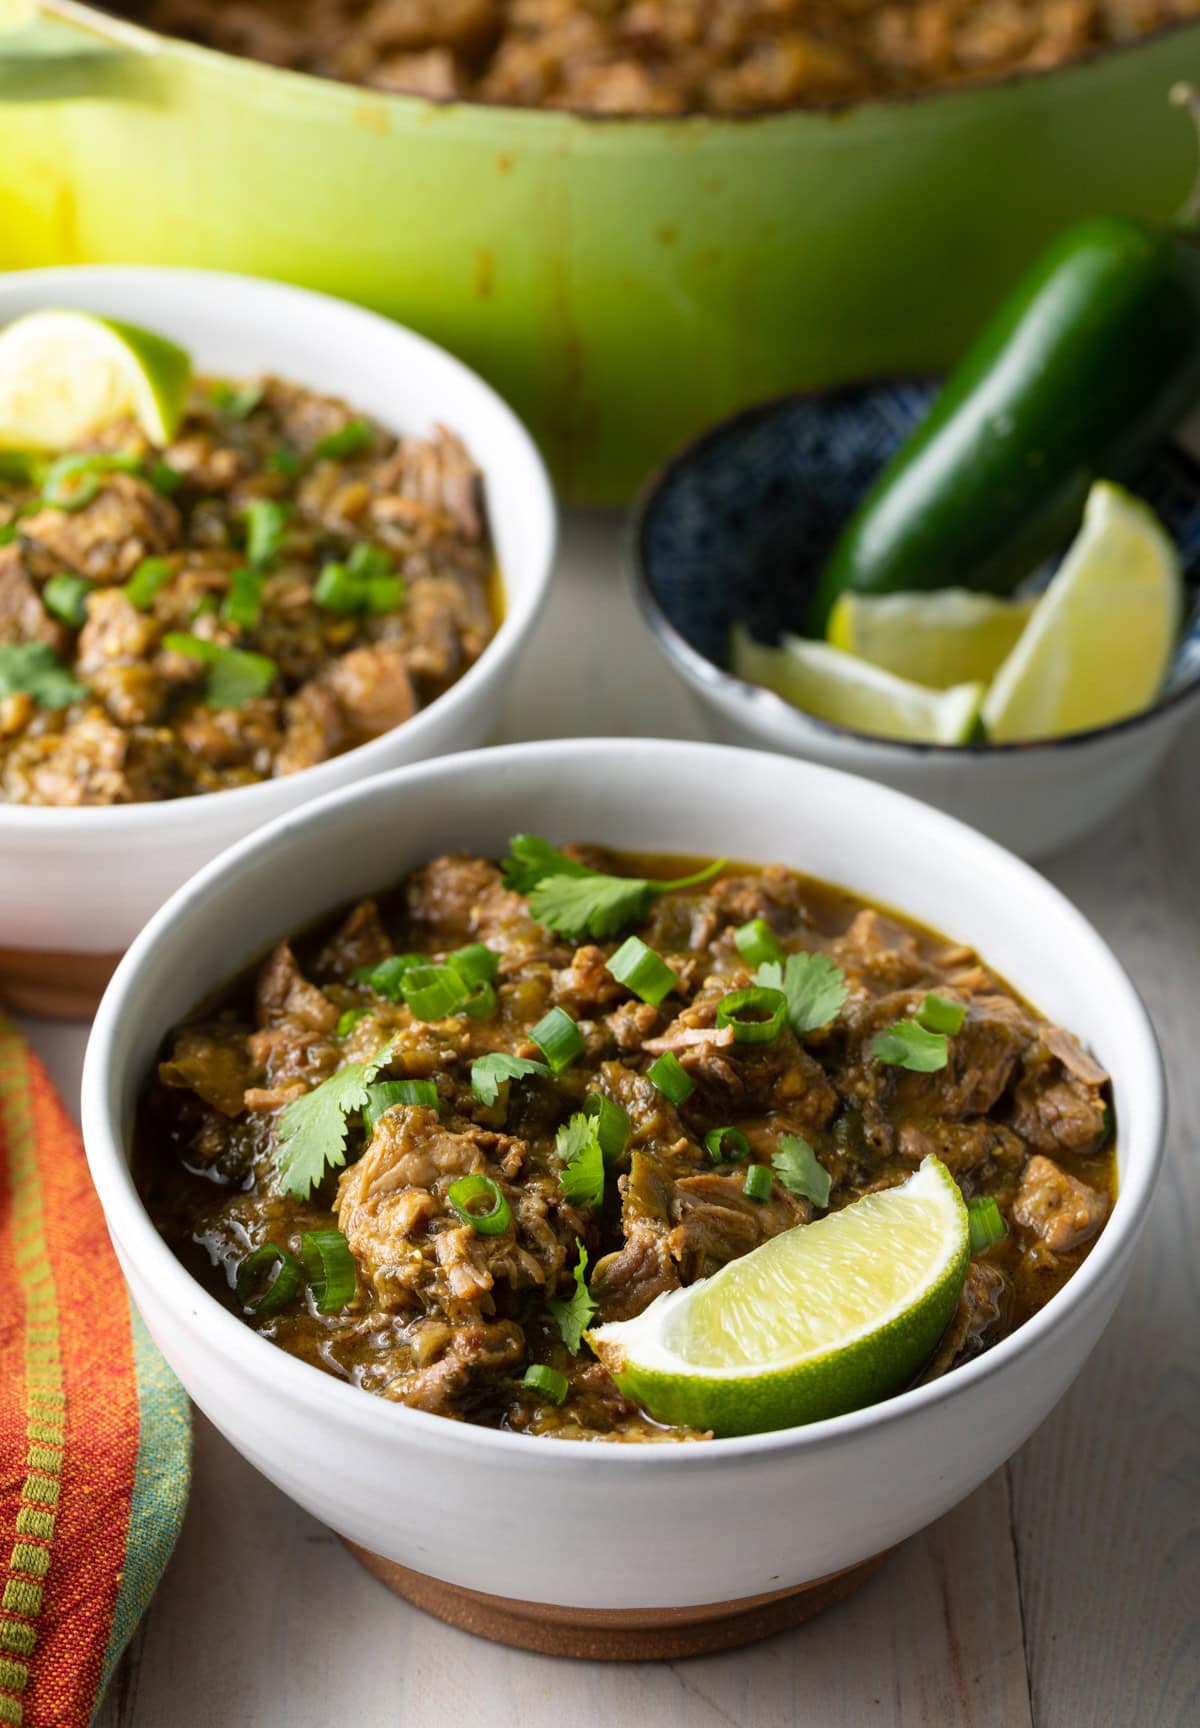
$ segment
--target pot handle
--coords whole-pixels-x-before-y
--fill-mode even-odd
[[[0,0],[0,102],[33,102],[100,95],[111,89],[142,57],[129,43],[112,41],[26,4]]]

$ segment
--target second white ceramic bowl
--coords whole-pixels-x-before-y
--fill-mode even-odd
[[[115,955],[125,948],[152,911],[200,865],[253,828],[338,786],[388,768],[480,744],[490,731],[517,653],[539,615],[553,566],[557,526],[555,501],[540,454],[520,421],[488,385],[444,350],[382,317],[326,296],[262,280],[212,272],[136,267],[92,267],[12,273],[0,280],[0,326],[37,307],[68,306],[113,315],[162,332],[191,351],[197,371],[240,377],[269,372],[347,400],[396,432],[425,433],[439,422],[458,434],[483,472],[487,507],[505,594],[505,615],[493,641],[457,684],[402,726],[358,748],[298,774],[242,788],[163,803],[65,810],[0,804],[0,949],[78,955]]]
[[[82,1114],[90,1167],[125,1276],[155,1338],[193,1398],[244,1456],[297,1502],[351,1540],[407,1568],[501,1597],[599,1610],[683,1608],[753,1597],[826,1576],[885,1550],[947,1511],[1019,1447],[1061,1396],[1098,1340],[1122,1290],[1158,1172],[1164,1123],[1164,1086],[1155,1038],[1136,992],[1107,946],[1075,908],[1030,868],[962,824],[866,780],[766,754],[659,741],[585,740],[507,747],[400,770],[290,814],[213,862],[158,913],[123,961],[103,1001],[86,1054]],[[971,1364],[874,1407],[808,1427],[686,1446],[569,1444],[489,1430],[391,1404],[305,1365],[249,1330],[194,1281],[156,1232],[129,1176],[130,1143],[137,1100],[169,1027],[274,941],[447,848],[500,854],[518,830],[636,849],[781,862],[889,904],[974,945],[1021,993],[1081,1037],[1113,1074],[1121,1188],[1111,1219],[1080,1271],[1029,1323]]]

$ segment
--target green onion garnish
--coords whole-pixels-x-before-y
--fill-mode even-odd
[[[246,525],[246,555],[251,565],[260,569],[271,563],[278,554],[287,520],[288,510],[285,504],[275,499],[254,499],[241,512]]]
[[[439,1021],[459,1010],[468,994],[460,976],[451,966],[422,964],[408,968],[401,978],[400,989],[415,1018],[426,1022]]]
[[[352,615],[360,610],[362,601],[359,585],[352,577],[344,564],[331,561],[323,566],[313,590],[313,598],[319,606],[340,616]]]
[[[265,1243],[253,1250],[241,1263],[236,1274],[235,1295],[242,1308],[260,1317],[270,1315],[286,1305],[301,1289],[304,1279],[304,1268],[294,1255],[272,1243]],[[277,1268],[272,1278],[271,1268]]]
[[[352,1008],[343,1011],[339,1017],[334,1034],[340,1039],[345,1039],[360,1020],[370,1015],[371,1010],[364,1008]]]
[[[48,613],[70,628],[81,629],[87,620],[87,597],[93,590],[93,584],[81,577],[64,571],[51,576],[42,588],[41,595],[43,606]]]
[[[989,1196],[979,1196],[969,1199],[967,1205],[970,1246],[970,1251],[974,1253],[1003,1240],[1007,1233],[1007,1228],[995,1199]]]
[[[359,542],[352,548],[347,560],[325,563],[314,589],[314,598],[319,605],[339,615],[350,615],[364,611],[379,615],[398,609],[404,601],[405,588],[404,579],[394,573],[388,554],[367,542]]]
[[[467,985],[494,981],[499,969],[500,957],[495,951],[482,944],[473,944],[454,951],[447,956],[446,963],[453,967]]]
[[[647,1003],[657,1007],[676,986],[678,981],[676,974],[656,952],[637,936],[630,936],[607,961],[607,969],[614,978]]]
[[[129,602],[141,611],[148,611],[160,589],[171,581],[173,573],[170,565],[161,557],[148,557],[141,560],[125,584],[124,591]]]
[[[559,1074],[584,1051],[584,1041],[574,1020],[561,1007],[553,1007],[530,1031],[529,1036],[542,1053],[553,1073]]]
[[[340,1230],[331,1228],[303,1233],[301,1249],[304,1266],[314,1298],[321,1313],[337,1312],[353,1299],[357,1286],[357,1268],[348,1243]]]
[[[220,413],[230,418],[239,420],[247,418],[262,401],[264,394],[264,385],[258,381],[236,384],[228,380],[218,379],[209,385],[209,400]]]
[[[770,1198],[772,1187],[772,1172],[768,1167],[760,1164],[750,1164],[747,1168],[742,1192],[749,1198],[759,1202],[765,1202]]]
[[[47,468],[42,493],[44,503],[67,512],[76,512],[90,504],[100,492],[101,475],[114,472],[139,473],[142,468],[141,458],[128,454],[98,454],[72,453],[58,458]]]
[[[567,1396],[568,1388],[567,1378],[561,1373],[548,1365],[534,1364],[527,1369],[521,1383],[523,1387],[536,1392],[557,1406],[562,1404]]]
[[[748,1137],[739,1129],[733,1126],[724,1126],[712,1130],[704,1136],[704,1144],[713,1162],[734,1161],[741,1161],[749,1157],[751,1149]]]
[[[213,709],[237,709],[252,700],[267,694],[275,680],[278,671],[275,661],[263,655],[218,644],[197,636],[171,632],[163,636],[163,646],[169,651],[201,660],[207,667],[205,702]]]
[[[583,1113],[596,1121],[598,1137],[605,1163],[610,1164],[620,1160],[624,1153],[630,1130],[630,1118],[624,1109],[599,1091],[586,1095],[583,1106]]]
[[[657,1058],[647,1071],[647,1076],[660,1092],[674,1105],[680,1105],[695,1090],[695,1083],[684,1069],[676,1056],[669,1051]]]
[[[351,981],[367,984],[374,992],[398,1005],[402,999],[402,981],[407,972],[418,966],[427,965],[427,957],[421,954],[409,953],[391,956],[375,965],[356,968],[351,974]]]
[[[930,1032],[954,1035],[960,1031],[966,1015],[966,1006],[933,993],[928,993],[915,1017],[918,1023]]]
[[[370,426],[360,417],[349,421],[340,429],[319,439],[313,447],[318,456],[332,458],[346,458],[360,453],[370,445],[372,436]]]
[[[750,967],[773,962],[780,963],[784,958],[784,950],[771,928],[762,918],[755,918],[740,926],[734,932],[734,939],[739,952]]]
[[[436,1084],[427,1080],[380,1081],[368,1087],[362,1111],[364,1132],[370,1137],[379,1119],[385,1112],[395,1106],[415,1107],[420,1106],[438,1110],[440,1101]]]
[[[462,1004],[460,1011],[472,1019],[488,1019],[495,1013],[497,1006],[497,996],[494,986],[486,979],[471,986],[468,994]]]
[[[447,1195],[450,1205],[464,1222],[470,1224],[480,1235],[493,1235],[503,1233],[511,1224],[511,1213],[508,1203],[496,1182],[490,1177],[481,1173],[475,1173],[458,1179],[450,1188]],[[481,1211],[474,1209],[483,1200],[490,1202],[488,1209]]]
[[[274,447],[267,459],[268,467],[275,473],[288,480],[297,478],[303,467],[303,461],[299,454],[286,444],[280,443]]]
[[[154,463],[149,471],[148,478],[153,488],[162,494],[170,496],[177,492],[182,484],[183,476],[167,460],[161,459]]]
[[[229,588],[220,613],[224,619],[245,629],[255,629],[261,617],[263,577],[262,572],[245,566],[232,572]]]
[[[731,1027],[736,1043],[752,1044],[773,1042],[779,1035],[788,1020],[788,1000],[782,990],[760,986],[752,986],[726,994],[717,1006],[716,1023],[719,1028]]]

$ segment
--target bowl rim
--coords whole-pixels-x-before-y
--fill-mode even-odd
[[[187,820],[204,821],[197,812],[250,815],[254,798],[291,783],[304,787],[301,798],[310,799],[336,787],[349,771],[355,779],[370,776],[401,734],[417,742],[446,717],[447,710],[505,672],[531,632],[543,607],[556,563],[560,525],[557,499],[543,455],[527,426],[497,390],[456,355],[409,326],[336,295],[247,273],[185,266],[133,264],[81,264],[16,270],[0,275],[0,329],[10,321],[9,300],[44,287],[48,295],[90,285],[120,287],[125,281],[151,282],[161,286],[167,314],[174,285],[196,281],[218,285],[234,294],[249,289],[263,300],[303,307],[313,321],[340,320],[345,326],[358,325],[364,336],[419,356],[468,389],[505,423],[505,431],[526,469],[526,498],[518,510],[533,528],[536,556],[528,560],[529,581],[515,594],[499,570],[505,609],[498,628],[473,664],[453,684],[399,726],[296,774],[179,798],[124,805],[85,807],[38,806],[0,801],[0,832],[64,836],[70,833],[132,832],[139,827],[178,827]],[[455,428],[472,455],[470,427]]]
[[[1019,67],[959,84],[936,84],[927,88],[850,100],[798,104],[784,108],[756,107],[723,114],[701,109],[669,114],[638,110],[609,113],[571,107],[554,108],[485,102],[468,97],[434,97],[362,86],[289,67],[280,67],[181,38],[106,12],[84,0],[41,0],[42,11],[106,41],[123,43],[145,58],[168,51],[186,60],[244,67],[239,76],[273,75],[311,91],[312,85],[327,86],[334,92],[353,92],[412,112],[464,110],[469,115],[520,117],[544,128],[584,125],[593,131],[617,134],[635,127],[654,128],[719,125],[739,128],[804,119],[837,123],[862,113],[876,116],[916,109],[926,110],[948,100],[968,99],[977,94],[1036,86],[1058,75],[1094,70],[1190,29],[1200,32],[1200,20],[1184,17],[1168,20],[1130,41],[1097,44],[1054,65]]]
[[[606,765],[661,770],[664,758],[744,769],[747,757],[820,786],[852,786],[854,797],[881,807],[897,824],[918,821],[933,832],[966,844],[1051,908],[1067,941],[1091,948],[1108,971],[1135,1032],[1126,1057],[1134,1088],[1145,1093],[1130,1134],[1131,1160],[1109,1221],[1084,1263],[1044,1307],[1000,1343],[951,1373],[854,1412],[808,1425],[684,1446],[629,1445],[565,1447],[569,1470],[664,1468],[703,1469],[795,1449],[812,1450],[875,1426],[903,1421],[947,1400],[967,1395],[978,1382],[1044,1347],[1073,1312],[1090,1310],[1122,1269],[1142,1228],[1163,1162],[1167,1094],[1162,1057],[1149,1015],[1125,969],[1096,929],[1061,891],[1020,859],[964,823],[893,789],[824,765],[716,744],[643,738],[584,738],[500,746],[417,763],[344,787],[251,833],[204,866],[159,909],[128,949],[102,999],[86,1048],[81,1091],[83,1133],[91,1176],[114,1240],[184,1328],[205,1335],[205,1347],[255,1379],[269,1397],[343,1421],[382,1441],[446,1446],[452,1439],[501,1463],[538,1455],[528,1436],[462,1423],[401,1405],[340,1381],[281,1349],[245,1325],[192,1277],[159,1234],[134,1187],[117,1114],[119,1083],[109,1068],[112,1042],[126,1016],[136,1017],[142,975],[181,916],[197,913],[221,883],[234,884],[253,859],[337,821],[347,805],[414,795],[430,780],[460,781],[466,794],[477,775],[535,762],[549,776]]]
[[[853,748],[859,745],[899,757],[981,760],[1018,757],[1036,752],[1069,751],[1104,745],[1109,738],[1133,731],[1200,698],[1200,672],[1180,688],[1161,696],[1150,706],[1115,721],[1058,736],[1006,742],[981,741],[956,744],[898,739],[859,730],[802,712],[773,691],[744,679],[716,664],[689,643],[664,611],[651,582],[648,541],[652,516],[674,481],[726,438],[746,432],[785,409],[808,402],[879,389],[936,382],[928,373],[843,380],[827,385],[782,392],[750,404],[721,419],[680,445],[653,470],[638,491],[627,518],[624,552],[626,570],[640,614],[661,654],[693,688],[747,708],[749,719],[769,719],[789,732],[799,748],[810,731]],[[1176,438],[1167,441],[1191,471],[1200,495],[1200,460]]]

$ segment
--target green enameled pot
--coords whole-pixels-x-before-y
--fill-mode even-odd
[[[120,23],[74,0],[0,0],[0,267],[122,260],[201,265],[283,278],[358,300],[400,318],[461,355],[509,398],[540,438],[566,494],[581,501],[619,502],[670,447],[741,404],[791,388],[944,366],[1033,252],[1069,218],[1105,208],[1165,216],[1185,195],[1195,149],[1187,125],[1165,102],[1172,81],[1200,77],[1200,21],[1048,73],[913,100],[746,118],[603,119],[384,95],[232,58]]]

